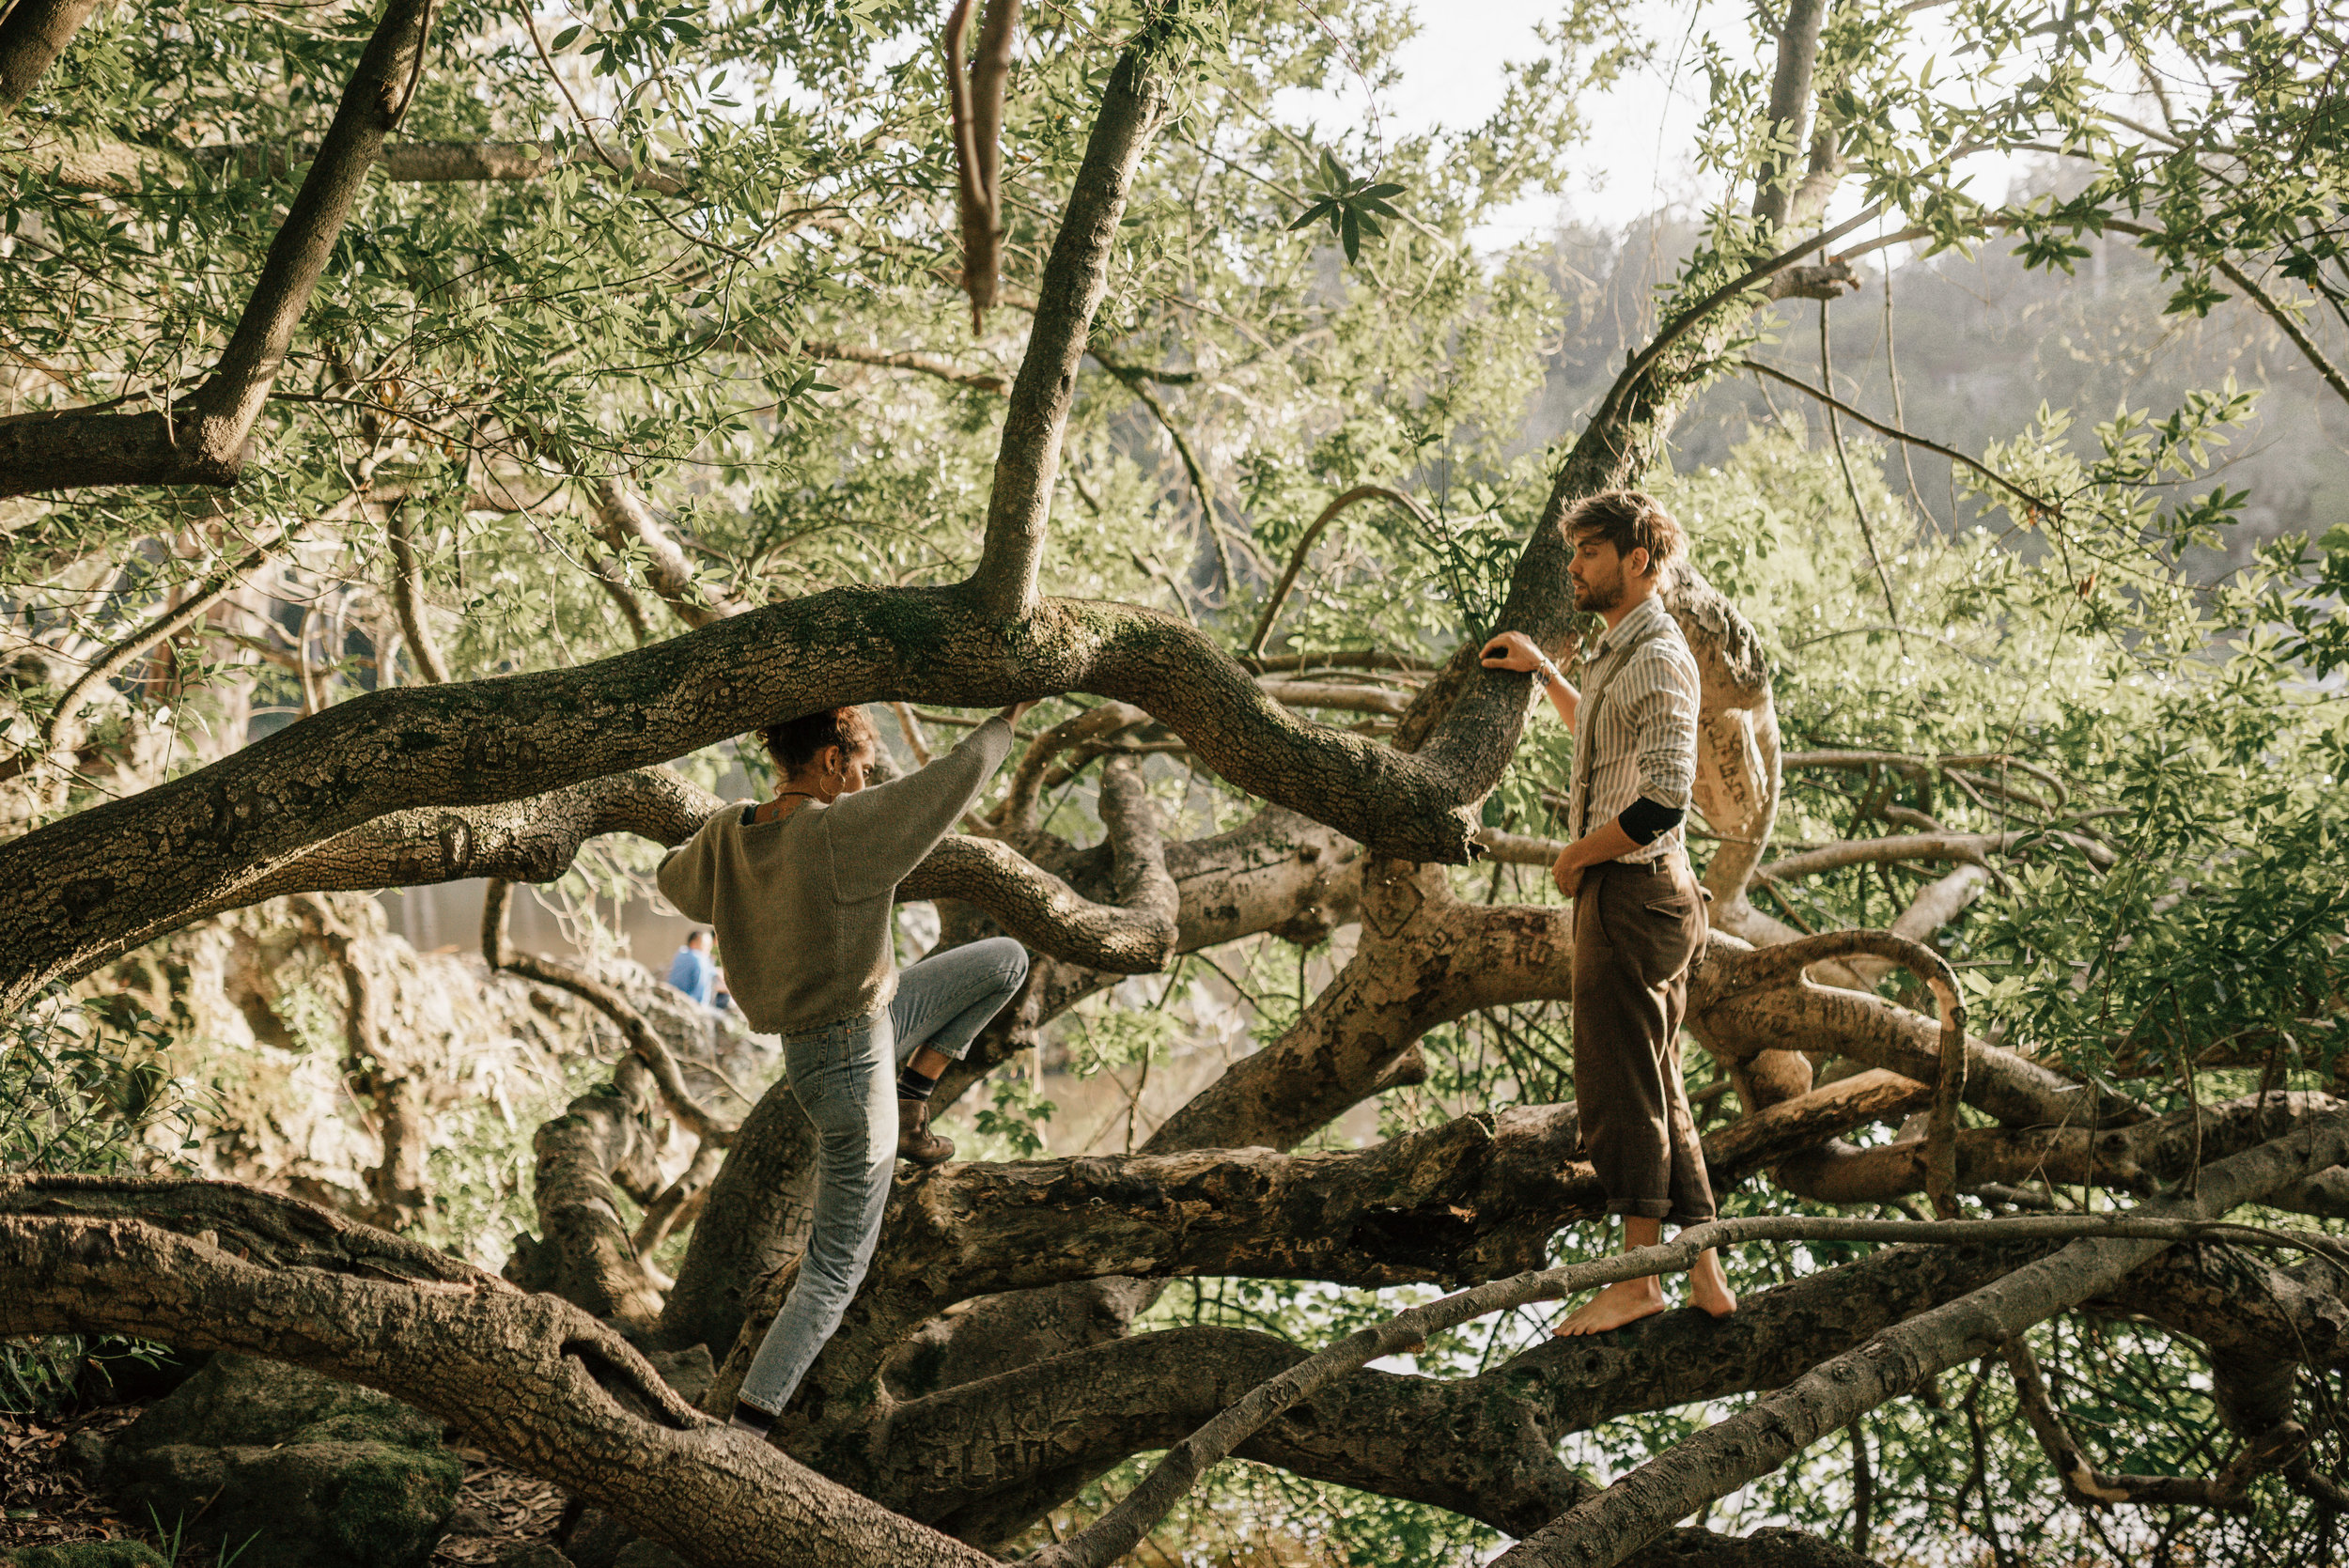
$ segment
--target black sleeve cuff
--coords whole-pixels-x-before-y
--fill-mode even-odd
[[[1618,817],[1618,824],[1636,845],[1645,846],[1682,823],[1686,812],[1681,808],[1665,806],[1644,797],[1637,798]]]

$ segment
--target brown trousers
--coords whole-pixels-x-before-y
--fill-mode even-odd
[[[1576,1090],[1582,1147],[1609,1198],[1610,1214],[1672,1220],[1683,1226],[1710,1220],[1716,1213],[1701,1145],[1683,1083],[1678,1034],[1686,1005],[1688,967],[1708,934],[1703,897],[1682,854],[1674,853],[1650,862],[1606,862],[1585,870],[1576,901],[1572,1003]]]

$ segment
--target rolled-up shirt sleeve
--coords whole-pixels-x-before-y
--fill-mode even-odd
[[[1694,670],[1684,671],[1666,649],[1653,646],[1640,650],[1617,676],[1608,700],[1620,703],[1635,739],[1634,754],[1639,782],[1638,795],[1664,806],[1685,811],[1690,804],[1695,774],[1698,706]]]

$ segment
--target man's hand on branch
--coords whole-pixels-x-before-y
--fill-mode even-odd
[[[1520,672],[1532,672],[1563,720],[1571,725],[1579,698],[1577,690],[1566,681],[1553,661],[1525,634],[1516,631],[1504,631],[1491,638],[1480,653],[1484,667]]]
[[[1000,710],[998,715],[1016,729],[1019,720],[1037,705],[1037,700],[1031,700],[1008,705]]]

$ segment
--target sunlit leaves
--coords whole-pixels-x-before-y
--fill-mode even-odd
[[[1404,186],[1391,182],[1374,182],[1374,177],[1353,177],[1325,149],[1318,164],[1315,199],[1287,226],[1292,232],[1324,221],[1340,241],[1349,264],[1359,260],[1362,236],[1377,238],[1383,235],[1377,217],[1400,218],[1389,199],[1404,194]]]

